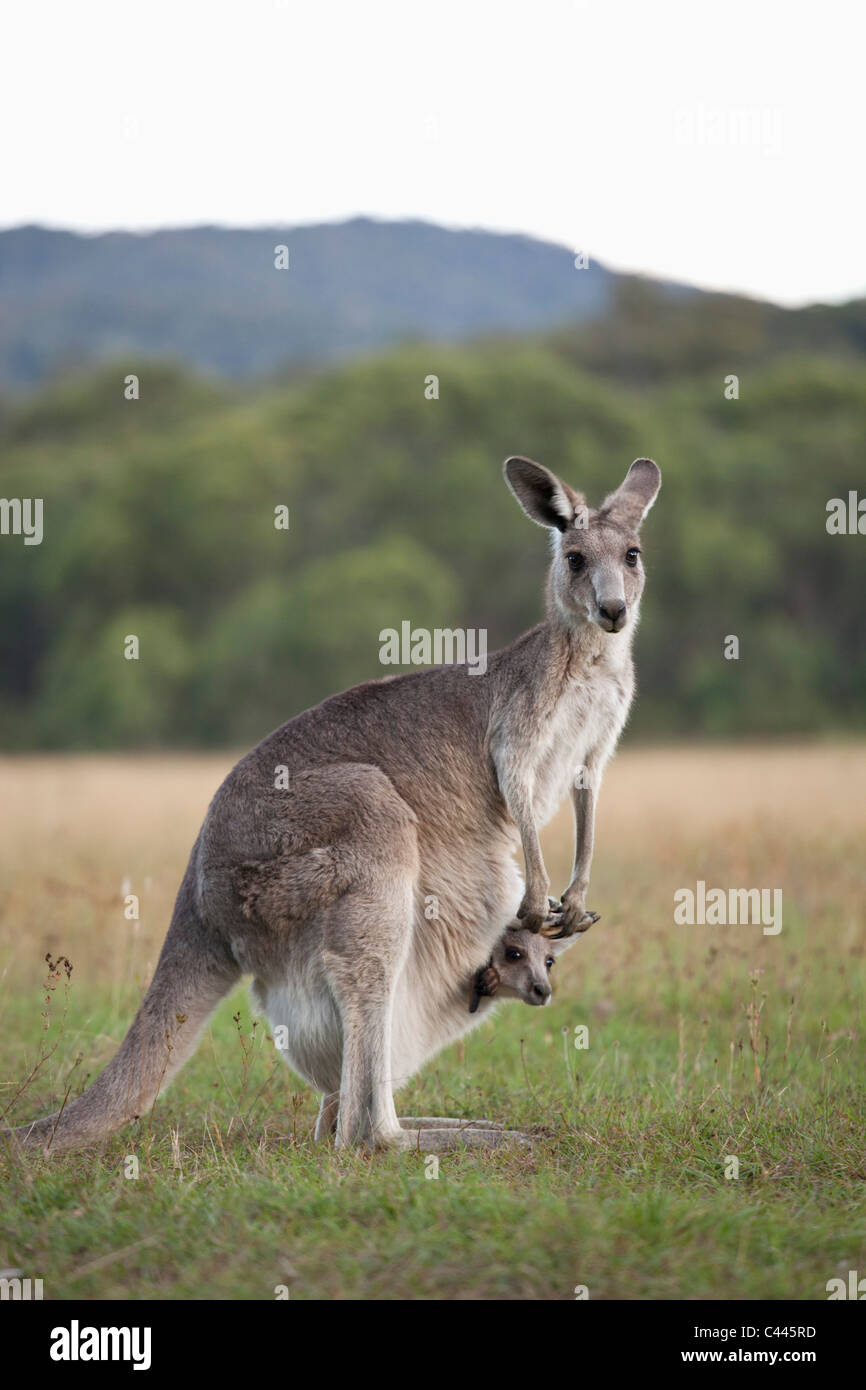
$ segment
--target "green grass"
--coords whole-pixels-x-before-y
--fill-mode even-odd
[[[864,815],[854,789],[864,749],[643,754],[617,759],[606,790],[592,898],[605,917],[556,967],[554,1004],[542,1012],[515,1003],[431,1063],[397,1098],[400,1113],[482,1116],[542,1130],[533,1147],[442,1154],[435,1177],[429,1155],[336,1153],[311,1141],[317,1100],[285,1067],[240,990],[219,1009],[195,1057],[150,1115],[86,1154],[22,1160],[0,1150],[0,1264],[43,1279],[46,1299],[272,1299],[283,1284],[295,1299],[571,1299],[582,1284],[592,1299],[825,1299],[828,1279],[866,1268],[866,1076],[860,1015],[866,991],[866,949],[862,925]],[[214,769],[95,761],[80,817],[69,807],[51,860],[25,851],[41,818],[55,813],[35,765],[23,765],[16,814],[0,827],[0,869],[11,887],[0,906],[4,974],[0,978],[0,1111],[16,1096],[13,1118],[25,1121],[78,1092],[115,1051],[150,975],[182,856]],[[785,929],[769,938],[758,927],[678,928],[672,924],[672,891],[700,876],[714,883],[782,885]],[[135,929],[121,918],[118,865],[143,886],[159,867]],[[45,1006],[39,972],[46,948],[76,960],[71,982],[61,977]],[[568,831],[564,820],[548,836],[547,858],[556,883],[567,875]],[[795,792],[802,785],[822,809],[819,830]],[[133,784],[137,797],[123,816],[108,814]],[[193,785],[188,808],[163,788]],[[578,1025],[589,1027],[588,1049],[573,1047]],[[740,1162],[737,1179],[724,1176],[728,1155]],[[138,1160],[138,1177],[124,1176],[128,1156]],[[45,787],[52,789],[57,769],[45,765]]]
[[[442,1154],[433,1178],[429,1155],[341,1155],[313,1144],[314,1099],[277,1059],[261,1023],[253,1034],[243,994],[224,1005],[194,1062],[148,1117],[109,1142],[101,1154],[4,1166],[3,1261],[43,1277],[48,1297],[273,1299],[276,1285],[287,1284],[293,1298],[573,1298],[575,1285],[586,1285],[591,1298],[821,1298],[827,1278],[850,1268],[866,1269],[864,1088],[850,1080],[851,1041],[830,1043],[819,1028],[784,1067],[771,1067],[756,1093],[751,1052],[736,1046],[733,1057],[683,1057],[679,1030],[660,1036],[652,1019],[590,1024],[590,1048],[573,1048],[574,1003],[558,1002],[539,1017],[517,1004],[441,1059],[400,1098],[404,1113],[489,1114],[513,1123],[550,1128],[529,1153],[519,1150]],[[92,1010],[86,1022],[71,1011],[84,1032],[98,1031],[108,1019]],[[724,1177],[726,1155],[739,1157],[739,1179]],[[123,1176],[128,1154],[139,1158],[138,1179]]]

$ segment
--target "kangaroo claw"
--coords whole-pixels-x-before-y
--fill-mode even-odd
[[[561,902],[555,904],[550,899],[551,909],[541,929],[542,934],[549,939],[560,939],[585,932],[596,922],[600,919],[600,914],[590,910],[584,911],[581,917],[575,920],[568,907]]]

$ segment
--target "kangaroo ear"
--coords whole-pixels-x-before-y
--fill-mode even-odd
[[[576,510],[585,505],[584,499],[544,466],[523,457],[511,457],[504,463],[504,474],[508,486],[527,516],[539,525],[563,531],[574,524]]]
[[[548,939],[546,944],[556,958],[575,943],[583,933],[574,933],[576,934],[560,938],[552,938]]]
[[[606,499],[601,510],[614,512],[619,518],[638,528],[655,501],[661,485],[661,473],[656,463],[652,459],[642,458],[633,462],[621,486]]]

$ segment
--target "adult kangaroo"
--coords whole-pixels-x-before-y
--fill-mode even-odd
[[[191,855],[153,981],[118,1054],[83,1095],[55,1114],[12,1131],[21,1143],[53,1152],[90,1143],[142,1114],[193,1051],[209,1014],[244,972],[254,975],[254,998],[286,1039],[285,1058],[324,1095],[316,1136],[336,1135],[336,1142],[414,1146],[420,1137],[400,1127],[392,1094],[433,1054],[476,1021],[465,1005],[465,980],[489,961],[491,949],[515,914],[524,928],[561,938],[584,931],[597,916],[586,908],[596,802],[603,770],[624,725],[633,694],[632,642],[644,580],[637,532],[660,487],[660,469],[650,459],[635,460],[619,488],[596,510],[547,468],[519,456],[505,461],[505,480],[528,517],[551,532],[546,619],[490,658],[485,676],[460,664],[374,680],[332,697],[271,733],[232,770],[214,797]],[[552,913],[538,831],[571,790],[577,841],[571,881]],[[428,1132],[424,1146],[450,1145],[452,1131]],[[525,886],[513,858],[518,840],[525,858]]]

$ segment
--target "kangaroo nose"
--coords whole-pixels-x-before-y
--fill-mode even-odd
[[[599,612],[602,618],[610,622],[613,628],[620,626],[626,610],[626,606],[624,602],[620,600],[610,600],[599,604]]]
[[[542,1002],[546,1003],[550,997],[552,992],[549,986],[538,984],[537,983],[533,985],[533,994]]]

